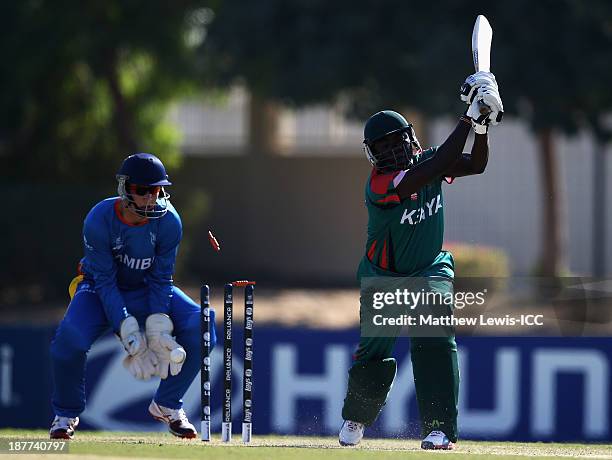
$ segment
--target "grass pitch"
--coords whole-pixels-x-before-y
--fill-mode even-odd
[[[535,457],[539,460],[565,457],[595,459],[612,459],[612,445],[590,444],[518,443],[460,441],[456,449],[450,452],[427,452],[420,449],[420,442],[416,440],[382,439],[364,439],[358,448],[339,447],[336,437],[254,436],[252,444],[242,445],[239,434],[231,444],[220,443],[218,434],[213,442],[205,443],[199,440],[182,440],[165,433],[80,432],[69,443],[69,453],[57,454],[23,453],[16,457],[5,450],[9,440],[48,440],[48,433],[43,430],[25,430],[3,429],[0,433],[1,458],[7,458],[24,460],[38,458],[49,459],[65,459],[66,455],[87,460],[98,460],[141,458],[187,459],[197,458],[230,460],[239,459],[258,460],[269,459],[314,460],[357,459],[430,459],[441,455],[446,460],[456,459],[465,460],[469,457],[498,460]]]

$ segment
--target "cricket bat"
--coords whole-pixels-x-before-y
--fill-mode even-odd
[[[490,24],[484,15],[478,15],[475,22],[472,35],[472,52],[475,71],[477,72],[481,71],[490,72],[490,57],[492,37],[493,32]],[[483,115],[490,113],[491,109],[481,101],[478,101],[480,112]]]

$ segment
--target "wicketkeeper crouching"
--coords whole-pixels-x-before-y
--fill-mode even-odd
[[[200,335],[200,306],[173,284],[176,254],[182,237],[182,225],[179,215],[170,202],[165,187],[171,185],[162,162],[152,154],[138,153],[125,159],[117,175],[119,196],[106,199],[95,205],[85,218],[83,230],[84,256],[80,264],[79,274],[70,285],[71,302],[51,344],[52,371],[54,383],[52,402],[55,415],[49,434],[52,439],[71,439],[79,422],[79,416],[85,408],[85,373],[86,355],[93,343],[110,329],[118,336],[127,353],[123,365],[135,378],[145,380],[155,376],[162,377],[158,389],[148,409],[154,418],[168,424],[170,432],[178,437],[195,438],[198,433],[185,414],[182,398],[199,371]],[[211,346],[215,345],[214,311],[211,311]]]

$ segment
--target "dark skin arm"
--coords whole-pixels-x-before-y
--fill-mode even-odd
[[[471,121],[462,118],[453,131],[446,140],[438,149],[434,156],[421,162],[406,172],[403,178],[396,188],[398,194],[402,200],[407,198],[427,184],[444,175],[453,176],[455,175],[450,173],[458,162],[463,159],[463,149],[469,133],[471,129]]]
[[[487,165],[489,149],[488,142],[488,134],[475,134],[475,137],[471,152],[471,155],[465,154],[448,170],[443,175],[446,177],[459,177],[480,174],[484,172]]]

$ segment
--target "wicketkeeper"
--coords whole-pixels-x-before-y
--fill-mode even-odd
[[[84,256],[80,264],[80,274],[72,281],[70,289],[71,301],[51,345],[52,370],[54,383],[52,401],[55,417],[50,430],[50,438],[71,439],[85,405],[85,373],[86,355],[93,343],[111,328],[127,351],[123,365],[136,379],[148,379],[154,376],[161,377],[160,385],[148,409],[154,418],[168,424],[170,433],[183,438],[195,438],[197,433],[182,408],[182,398],[199,371],[200,335],[200,306],[173,284],[176,254],[182,237],[182,225],[179,215],[170,202],[164,187],[171,185],[162,162],[152,154],[138,153],[125,159],[117,175],[119,196],[106,199],[94,206],[85,218],[83,230]],[[211,346],[216,343],[213,310]]]
[[[468,104],[468,108],[444,143],[423,151],[411,124],[399,113],[388,110],[379,112],[370,117],[364,128],[364,148],[373,168],[365,188],[365,198],[368,215],[367,241],[364,255],[358,268],[358,277],[433,277],[452,280],[455,274],[452,254],[442,250],[444,223],[443,179],[450,183],[454,178],[483,173],[488,161],[488,128],[502,121],[503,107],[495,77],[489,72],[479,72],[468,77],[461,90],[461,99]],[[412,337],[409,342],[418,404],[422,426],[422,449],[452,449],[457,440],[457,411],[459,380],[456,340],[451,337]],[[396,361],[391,355],[397,337],[362,337],[349,372],[348,388],[342,413],[344,421],[339,434],[340,445],[356,445],[362,439],[365,427],[374,423],[385,403],[396,374]],[[471,129],[476,133],[470,155],[462,152]],[[480,114],[481,105],[489,106],[490,113]]]

